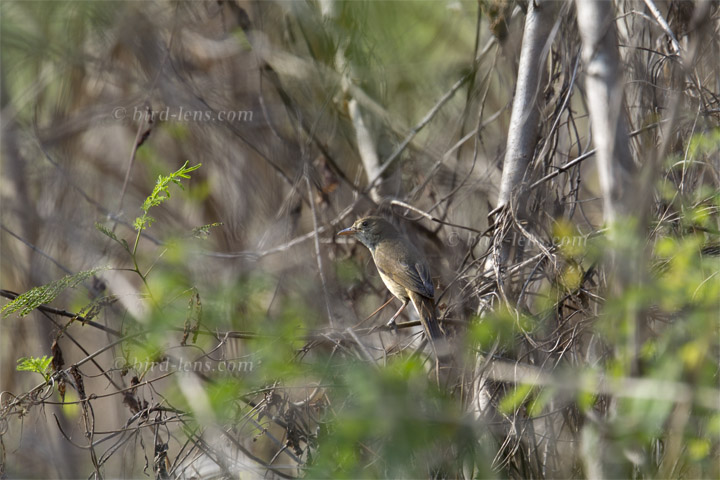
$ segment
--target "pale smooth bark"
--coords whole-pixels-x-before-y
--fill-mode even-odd
[[[515,92],[509,129],[505,156],[497,207],[510,203],[513,193],[517,191],[532,158],[536,143],[539,125],[540,107],[539,102],[547,77],[547,69],[545,63],[552,39],[552,33],[557,17],[557,12],[561,3],[551,0],[528,2],[528,6],[518,69],[518,79]]]
[[[596,148],[597,165],[603,202],[603,213],[605,224],[611,227],[610,238],[615,238],[620,222],[628,221],[632,211],[633,197],[638,193],[631,191],[635,168],[632,160],[626,124],[623,111],[623,86],[621,65],[612,3],[605,0],[576,0],[578,28],[582,43],[582,56],[585,72],[586,95],[593,142]],[[610,253],[608,290],[617,297],[629,286],[640,282],[639,252],[630,245],[617,242]],[[616,473],[608,470],[612,464],[608,456],[607,439],[598,434],[598,429],[591,421],[582,429],[581,456],[588,478],[605,478]],[[633,352],[632,357],[637,358],[642,321],[631,310],[625,314],[637,317],[631,324],[633,331],[628,337],[628,351]]]
[[[561,3],[552,0],[544,1],[528,1],[518,72],[518,78],[514,98],[506,146],[506,150],[496,211],[506,205],[510,205],[514,195],[522,199],[523,180],[534,153],[538,136],[542,94],[548,77],[546,61],[552,43],[553,33]],[[475,363],[471,407],[476,418],[490,419],[493,414],[493,408],[490,400],[493,396],[488,392],[487,359],[484,355],[477,355]],[[507,261],[512,244],[506,237],[503,241],[502,251],[497,261],[492,257],[488,258],[487,268],[499,271],[498,267]],[[514,205],[514,210],[524,216],[524,205]]]
[[[623,113],[623,87],[613,10],[613,3],[605,0],[582,0],[576,2],[578,24],[582,45],[582,57],[586,74],[585,79],[588,106],[594,145],[595,143],[599,177],[603,200],[605,223],[610,224],[620,216],[630,214],[632,208],[630,197],[633,174],[635,170],[630,151],[626,122]]]

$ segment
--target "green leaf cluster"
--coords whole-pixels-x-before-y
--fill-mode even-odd
[[[52,302],[58,295],[68,288],[73,288],[94,275],[99,271],[107,269],[107,267],[99,267],[93,269],[82,271],[72,275],[68,275],[54,282],[42,286],[36,287],[19,296],[4,306],[0,311],[5,316],[18,312],[21,317],[26,315],[41,305]]]
[[[41,356],[43,357],[22,357],[17,360],[18,365],[16,366],[17,371],[28,371],[38,373],[47,381],[49,380],[49,375],[48,373],[53,357]]]
[[[170,198],[170,186],[172,182],[184,190],[181,180],[190,178],[189,173],[199,168],[201,164],[194,165],[189,167],[187,160],[178,170],[166,176],[160,175],[152,192],[145,200],[142,206],[143,214],[135,219],[134,224],[134,228],[139,232],[151,226],[155,219],[147,214],[152,207],[158,206]]]

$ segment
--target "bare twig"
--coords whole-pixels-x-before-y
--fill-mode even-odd
[[[487,233],[487,230],[484,232],[471,227],[456,224],[444,221],[435,217],[428,213],[410,205],[408,203],[398,200],[392,200],[390,205],[394,205],[402,207],[417,213],[426,218],[434,222],[444,225],[458,228],[474,232],[483,235]]]
[[[366,190],[372,189],[380,179],[383,173],[398,159],[401,154],[414,138],[434,117],[440,110],[454,95],[471,77],[471,73],[468,73],[456,82],[427,113],[419,123],[414,126],[401,143],[382,164],[376,173],[375,177],[371,179]]]
[[[668,36],[671,40],[672,45],[673,49],[676,54],[681,54],[681,48],[677,39],[672,31],[669,26],[667,22],[653,1],[654,0],[644,0],[645,5],[646,5],[659,25],[662,29]]]
[[[305,170],[305,179],[312,213],[315,245],[315,252],[319,274],[323,290],[328,317],[329,325],[334,328],[335,324],[333,315],[331,310],[329,292],[328,294],[327,283],[323,267],[322,254],[320,249],[318,223],[317,214],[313,197],[313,193],[309,178],[309,174],[307,164]]]

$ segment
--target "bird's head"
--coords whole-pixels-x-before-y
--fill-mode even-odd
[[[352,235],[372,251],[382,239],[393,237],[398,235],[396,228],[388,221],[383,218],[375,216],[368,216],[356,220],[352,226],[338,232],[337,235]]]

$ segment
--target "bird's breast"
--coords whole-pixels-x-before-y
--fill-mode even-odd
[[[408,300],[408,294],[406,288],[385,274],[379,269],[378,270],[381,278],[388,289],[393,295],[402,301]]]

